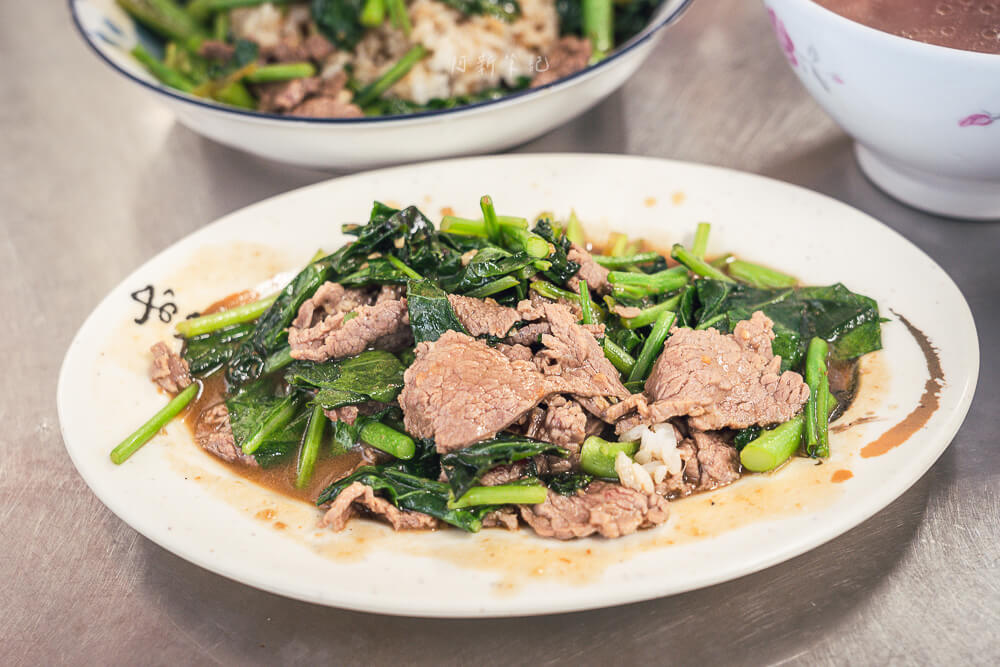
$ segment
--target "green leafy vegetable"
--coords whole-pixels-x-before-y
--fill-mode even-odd
[[[253,454],[256,450],[293,420],[302,403],[300,397],[294,393],[283,395],[274,391],[273,383],[266,379],[242,387],[234,394],[227,398],[226,403],[236,444],[246,454]]]
[[[467,334],[468,332],[459,320],[445,292],[430,281],[409,281],[407,291],[407,307],[415,342],[436,341],[444,332],[451,330]]]
[[[520,17],[521,12],[518,2],[514,0],[440,0],[445,4],[465,15],[487,15],[494,16],[509,23]]]
[[[543,218],[536,223],[533,232],[553,245],[554,251],[546,258],[551,263],[551,267],[542,274],[558,285],[565,285],[570,278],[576,275],[580,268],[579,263],[569,260],[567,256],[572,243],[568,237],[561,234],[557,234],[553,228],[551,220]]]
[[[321,33],[340,49],[349,51],[353,50],[364,34],[365,28],[361,23],[361,16],[364,0],[312,0],[310,6],[313,20]]]
[[[279,293],[276,300],[258,320],[253,334],[242,341],[233,354],[227,370],[227,378],[232,384],[239,385],[258,379],[263,371],[267,356],[279,350],[287,339],[287,328],[297,314],[300,307],[332,274],[333,268],[331,261],[324,259],[309,264]]]
[[[535,260],[525,253],[520,252],[512,254],[496,246],[487,246],[480,250],[455,276],[441,279],[441,288],[450,293],[465,293],[483,286],[501,277],[520,270],[531,264]]]
[[[593,480],[593,476],[585,473],[565,472],[556,475],[547,480],[548,487],[555,492],[561,495],[567,496],[574,495],[579,491],[586,489]]]
[[[444,483],[414,475],[389,465],[362,467],[347,477],[329,486],[319,495],[316,504],[320,505],[331,502],[346,488],[355,482],[360,482],[371,487],[374,491],[383,495],[395,505],[402,509],[425,513],[449,524],[469,532],[477,532],[481,529],[483,516],[494,509],[493,505],[451,510],[448,506],[450,487]]]
[[[304,362],[295,363],[284,375],[288,383],[300,389],[316,390],[314,401],[325,408],[330,409],[372,401],[387,403],[394,400],[402,388],[405,368],[398,358],[386,351],[370,350],[349,358],[318,363]]]
[[[229,359],[242,340],[249,336],[255,329],[254,323],[243,323],[213,332],[190,338],[186,341],[182,356],[188,363],[191,374],[200,376],[207,374],[227,363]]]
[[[569,454],[566,450],[550,443],[523,437],[503,434],[491,440],[474,444],[466,448],[447,453],[441,456],[441,464],[455,497],[460,497],[480,480],[483,474],[499,465],[506,465],[541,454],[551,454],[564,457]]]

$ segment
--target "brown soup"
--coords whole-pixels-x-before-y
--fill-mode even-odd
[[[995,54],[1000,54],[1000,0],[813,0],[820,5],[849,19],[884,32],[918,41],[957,49]]]

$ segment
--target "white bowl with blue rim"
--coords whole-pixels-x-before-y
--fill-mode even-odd
[[[1000,220],[1000,55],[960,50],[920,42],[876,30],[839,15],[809,0],[764,0],[776,36],[790,66],[814,98],[856,141],[855,148],[860,167],[875,184],[904,203],[938,214],[971,219]]]
[[[693,0],[664,0],[647,27],[603,60],[561,80],[537,88],[515,92],[502,98],[450,109],[428,111],[406,115],[340,119],[300,118],[250,111],[224,105],[175,90],[160,83],[128,53],[139,42],[153,54],[162,55],[162,41],[137,24],[111,0],[69,0],[75,24],[94,52],[115,71],[158,97],[186,127],[215,141],[270,159],[315,168],[355,169],[443,157],[497,151],[528,141],[580,115],[619,88],[644,61],[667,26],[676,21]]]

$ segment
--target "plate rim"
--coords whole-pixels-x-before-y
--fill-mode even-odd
[[[434,618],[484,618],[523,617],[582,611],[628,604],[675,595],[738,579],[792,559],[843,535],[879,512],[914,486],[940,458],[953,441],[971,406],[980,373],[979,336],[971,309],[961,290],[948,273],[919,247],[894,229],[869,214],[832,197],[800,186],[757,174],[718,166],[646,156],[592,153],[526,153],[445,159],[366,171],[328,179],[278,194],[229,212],[170,243],[147,259],[109,290],[90,311],[73,336],[60,367],[56,392],[57,413],[64,446],[79,474],[102,504],[131,528],[162,548],[186,561],[238,583],[281,596],[324,606],[395,616]],[[397,602],[387,605],[379,604],[378,599],[358,594],[329,599],[318,589],[313,593],[291,591],[256,574],[253,567],[234,563],[227,568],[200,553],[189,553],[171,545],[166,531],[134,519],[124,503],[117,502],[109,491],[94,483],[74,453],[66,427],[68,380],[70,362],[84,332],[94,325],[98,314],[113,297],[148,266],[180,243],[194,241],[235,216],[284,198],[290,198],[310,190],[327,188],[332,184],[391,175],[396,172],[430,168],[445,164],[532,161],[545,163],[554,160],[596,160],[614,162],[631,161],[664,164],[677,168],[718,173],[794,189],[807,196],[823,198],[825,204],[865,218],[888,231],[937,268],[958,297],[956,301],[969,326],[964,332],[972,342],[963,349],[968,372],[959,384],[950,377],[947,383],[960,391],[953,410],[943,416],[933,453],[902,489],[883,484],[863,505],[851,504],[830,523],[822,534],[787,540],[767,555],[726,570],[721,574],[693,574],[682,586],[652,584],[640,595],[600,594],[583,602],[558,598],[534,605],[528,610],[489,610],[477,604],[452,604],[446,608],[430,608],[424,604],[402,605]]]

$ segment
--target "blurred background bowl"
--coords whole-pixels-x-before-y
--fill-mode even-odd
[[[582,114],[622,85],[650,53],[665,27],[676,21],[693,0],[664,0],[648,26],[605,59],[552,84],[517,92],[500,99],[449,109],[407,115],[341,119],[321,119],[283,116],[239,109],[187,94],[161,84],[127,52],[140,42],[155,54],[162,51],[161,45],[111,0],[69,0],[76,27],[93,50],[115,71],[151,92],[173,111],[179,122],[198,133],[226,145],[270,159],[315,168],[352,169],[503,150],[532,139]]]
[[[818,103],[854,138],[858,163],[870,179],[889,194],[914,207],[943,215],[973,219],[1000,219],[1000,55],[959,50],[919,42],[876,30],[845,18],[809,0],[767,0],[763,3],[769,13],[777,40],[793,70]]]

